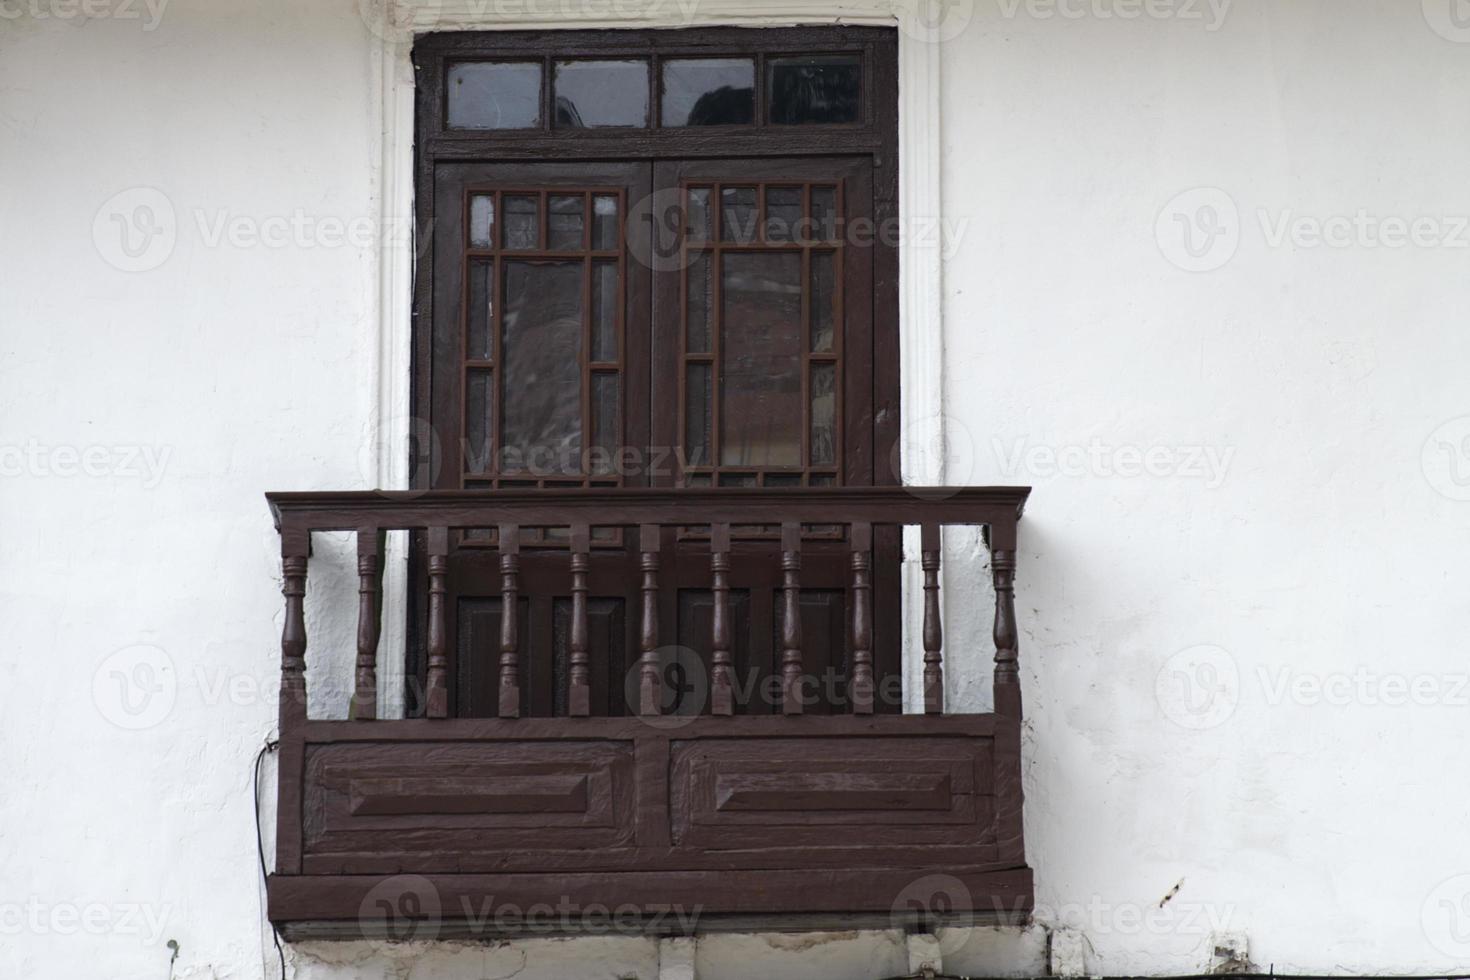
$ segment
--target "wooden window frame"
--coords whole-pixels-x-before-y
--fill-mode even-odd
[[[411,52],[415,71],[415,219],[419,237],[414,282],[410,402],[415,419],[430,420],[434,187],[435,165],[445,161],[623,160],[862,156],[873,162],[873,221],[876,229],[898,228],[898,33],[891,28],[824,26],[818,27],[458,32],[421,35]],[[543,106],[542,129],[470,130],[447,127],[446,85],[449,67],[458,62],[487,60],[542,61],[544,100],[550,100],[552,62],[580,58],[647,58],[650,62],[650,127],[646,129],[554,129],[548,105]],[[766,58],[790,55],[858,53],[863,59],[862,120],[856,124],[766,125],[763,93]],[[753,125],[660,128],[660,60],[718,56],[755,58],[758,96]],[[886,462],[896,459],[900,423],[898,250],[888,235],[874,235],[874,483],[898,484],[900,473]],[[428,490],[431,473],[411,460],[409,487]]]

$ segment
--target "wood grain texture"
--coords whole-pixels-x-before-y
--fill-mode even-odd
[[[357,560],[359,580],[359,595],[357,649],[354,692],[350,715],[355,720],[371,720],[377,717],[377,683],[376,668],[377,650],[381,629],[380,571],[381,537],[374,527],[359,528],[357,539]]]

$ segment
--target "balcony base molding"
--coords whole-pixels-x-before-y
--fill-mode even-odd
[[[478,940],[597,935],[678,936],[725,932],[786,932],[885,929],[925,932],[939,927],[1024,924],[1032,909],[1032,871],[1022,867],[1007,869],[970,868],[890,869],[854,868],[820,871],[715,871],[594,874],[420,875],[272,875],[268,880],[269,912],[286,940]]]

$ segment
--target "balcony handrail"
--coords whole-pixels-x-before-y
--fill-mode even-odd
[[[521,528],[568,527],[568,572],[573,601],[568,701],[573,717],[588,715],[587,572],[592,527],[637,527],[640,573],[638,714],[660,714],[659,644],[660,534],[667,527],[708,526],[713,598],[711,703],[715,715],[730,715],[729,579],[732,527],[780,525],[782,712],[799,715],[803,665],[800,604],[804,526],[845,526],[851,571],[852,703],[855,714],[873,713],[873,648],[872,555],[874,526],[918,526],[924,597],[922,615],[924,713],[944,713],[943,640],[939,601],[942,525],[986,525],[996,599],[993,635],[996,649],[993,681],[997,714],[1019,720],[1018,644],[1013,595],[1017,527],[1030,487],[895,487],[813,488],[599,488],[267,493],[281,541],[286,610],[282,636],[281,731],[297,732],[306,720],[304,597],[313,532],[357,531],[359,598],[354,720],[376,719],[376,657],[380,632],[383,531],[426,531],[428,601],[426,714],[430,719],[448,717],[447,575],[458,529],[496,528],[502,587],[499,716],[518,718],[521,674],[517,618]]]
[[[937,524],[989,525],[996,533],[1013,527],[1022,515],[1031,487],[886,486],[882,487],[758,488],[594,488],[379,491],[273,492],[265,494],[279,531],[349,531],[364,528],[419,530],[442,526],[450,529],[492,527],[508,518],[525,527],[562,526],[584,522],[597,526],[708,524],[713,519],[733,525],[762,525],[784,522],[808,523]]]

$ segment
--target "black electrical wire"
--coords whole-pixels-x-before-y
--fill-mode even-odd
[[[260,768],[265,755],[276,750],[280,742],[267,739],[255,758],[253,769],[253,790],[255,830],[261,882],[266,883],[267,873],[263,845],[263,838],[260,815]],[[278,955],[280,966],[281,980],[286,980],[286,969],[284,954],[279,935],[274,923],[270,923],[273,942]]]

